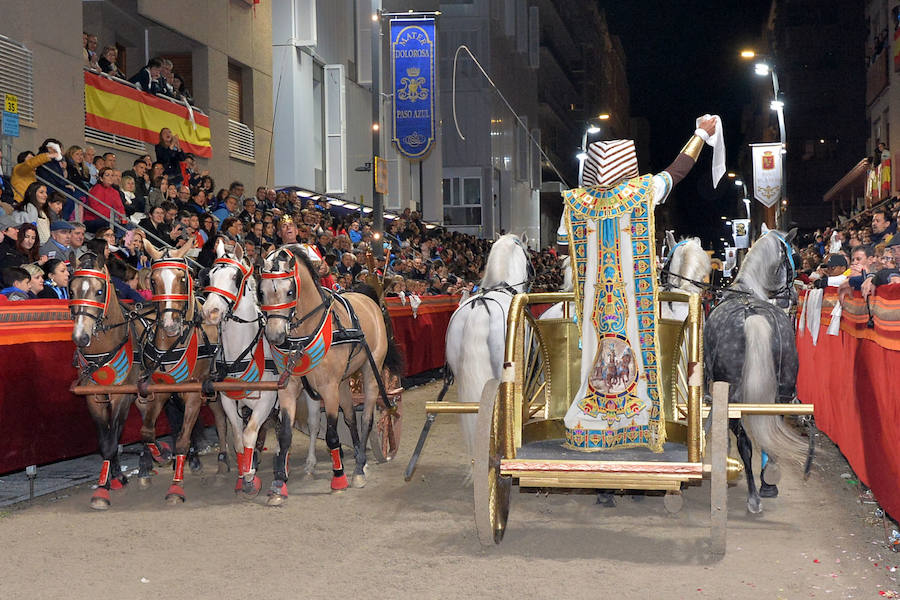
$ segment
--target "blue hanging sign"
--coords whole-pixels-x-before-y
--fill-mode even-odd
[[[434,19],[396,19],[391,21],[391,48],[393,104],[393,139],[400,153],[411,159],[421,160],[428,154],[435,140],[435,101],[434,96],[435,56],[436,52]]]

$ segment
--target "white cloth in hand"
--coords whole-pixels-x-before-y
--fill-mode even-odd
[[[717,115],[710,115],[706,114],[696,120],[696,125],[698,129],[701,122],[706,119],[711,118],[715,119],[716,125],[715,133],[710,136],[704,136],[704,139],[707,144],[713,147],[712,174],[712,183],[715,188],[726,172],[725,162],[726,162],[724,136],[724,132],[721,118]]]
[[[63,157],[59,144],[53,142],[47,143],[47,148],[52,157],[58,161],[62,161]]]

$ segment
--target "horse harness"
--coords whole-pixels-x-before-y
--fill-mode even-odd
[[[104,297],[103,302],[86,299],[70,298],[69,305],[73,319],[79,316],[90,318],[93,322],[92,337],[122,327],[128,328],[122,340],[112,349],[106,352],[91,354],[83,352],[76,347],[73,358],[73,366],[78,367],[82,379],[89,378],[99,385],[119,385],[124,382],[138,356],[134,353],[133,340],[136,336],[134,320],[140,320],[146,329],[150,325],[146,317],[152,310],[142,311],[143,306],[137,303],[132,310],[126,310],[126,306],[120,302],[124,318],[122,322],[112,325],[107,324],[107,313],[111,299],[111,282],[107,273],[97,269],[84,268],[74,271],[73,277],[85,277],[103,280],[103,287],[101,292]],[[85,308],[97,308],[101,310],[99,316],[86,311]]]
[[[316,286],[322,302],[298,319],[294,317],[300,293],[301,283],[299,272],[300,260],[287,248],[281,249],[294,259],[293,269],[287,272],[261,273],[261,279],[291,279],[294,287],[294,299],[285,303],[260,306],[267,319],[279,318],[288,321],[288,335],[281,344],[270,344],[274,361],[283,380],[291,376],[300,376],[304,387],[311,397],[321,399],[319,394],[311,387],[306,375],[322,362],[332,346],[352,344],[341,380],[346,378],[353,358],[360,352],[364,352],[376,379],[383,402],[388,409],[395,408],[392,399],[388,397],[381,374],[378,370],[356,313],[348,299],[341,294]],[[312,334],[304,336],[291,336],[290,332],[318,313],[322,313]],[[343,307],[350,319],[350,324],[343,323],[340,315],[333,310],[336,302]],[[268,313],[272,310],[291,309],[287,315]],[[310,273],[314,280],[316,274]]]

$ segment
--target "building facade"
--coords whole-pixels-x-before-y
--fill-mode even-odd
[[[244,0],[230,0],[214,3],[197,0],[106,0],[91,2],[48,0],[36,5],[29,3],[6,3],[0,23],[0,44],[7,64],[0,64],[0,93],[12,93],[20,98],[20,136],[3,140],[5,168],[20,150],[35,150],[45,138],[56,137],[66,145],[93,146],[100,154],[110,150],[118,155],[118,168],[127,169],[139,154],[153,154],[153,143],[85,126],[85,81],[81,41],[83,31],[97,36],[100,50],[106,45],[118,48],[118,66],[128,77],[139,71],[151,57],[168,57],[193,94],[193,108],[209,118],[211,158],[198,160],[201,169],[208,169],[219,184],[241,179],[247,186],[273,184],[270,156],[272,125],[271,5]]]

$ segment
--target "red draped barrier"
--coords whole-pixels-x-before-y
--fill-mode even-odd
[[[69,387],[77,375],[72,363],[74,346],[70,339],[72,326],[65,300],[35,301],[0,303],[0,366],[3,376],[0,392],[0,474],[18,470],[33,464],[39,465],[97,452],[96,431],[85,407],[85,398],[69,393]],[[444,366],[444,339],[449,319],[458,302],[458,297],[440,296],[423,298],[415,316],[408,303],[405,307],[396,299],[386,299],[396,338],[406,358],[408,375]],[[122,437],[122,443],[127,444],[140,440],[140,417],[136,408],[132,407]],[[164,412],[157,421],[157,435],[166,435],[170,430]],[[211,413],[203,407],[204,422],[212,424]]]
[[[797,388],[801,401],[815,404],[816,425],[837,444],[861,480],[872,489],[880,504],[894,517],[900,516],[900,414],[900,397],[896,375],[900,370],[900,352],[882,346],[878,341],[889,328],[886,320],[867,330],[859,314],[848,314],[847,310],[865,309],[865,303],[858,294],[845,300],[840,332],[835,336],[826,334],[835,295],[826,294],[817,341],[814,346],[809,330],[798,331],[797,344],[800,362]],[[900,285],[879,287],[880,304],[870,303],[874,313],[877,306],[881,312],[900,296]]]

